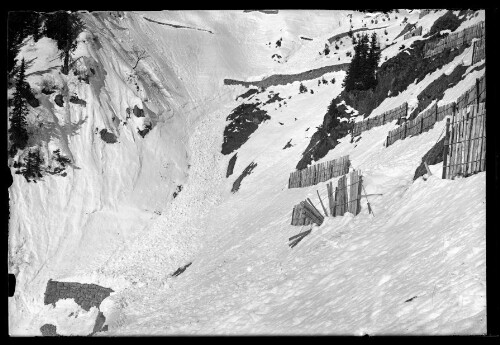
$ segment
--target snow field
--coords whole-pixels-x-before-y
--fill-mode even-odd
[[[77,135],[60,136],[80,169],[68,170],[68,177],[47,176],[44,182],[31,185],[16,177],[11,189],[10,264],[20,285],[10,305],[11,334],[38,334],[42,323],[56,324],[59,334],[90,334],[97,311],[84,312],[71,300],[58,301],[56,308],[42,305],[47,279],[98,283],[116,291],[100,305],[110,330],[100,335],[201,334],[477,334],[485,333],[485,172],[464,179],[440,180],[442,164],[431,166],[432,175],[411,181],[421,158],[439,138],[446,122],[439,122],[429,132],[382,147],[388,131],[395,127],[394,122],[363,133],[355,144],[347,136],[319,162],[349,154],[353,167],[362,171],[365,186],[368,198],[376,216],[368,214],[365,197],[360,215],[329,218],[290,250],[287,239],[308,227],[289,226],[293,205],[308,197],[317,204],[317,189],[326,203],[326,184],[287,190],[288,179],[332,99],[340,93],[344,72],[326,74],[327,81],[334,77],[337,83],[317,86],[317,80],[303,82],[315,94],[298,94],[299,82],[270,88],[262,95],[253,96],[265,102],[270,91],[279,92],[288,105],[264,105],[270,116],[239,150],[233,175],[225,179],[229,157],[220,153],[226,116],[240,103],[233,100],[246,90],[238,86],[223,86],[223,78],[250,79],[284,71],[291,74],[331,63],[320,59],[313,43],[330,38],[340,21],[339,33],[350,26],[345,13],[315,12],[307,16],[291,10],[275,15],[226,11],[170,12],[130,12],[117,19],[105,14],[88,15],[87,20],[97,41],[84,37],[77,54],[93,57],[99,68],[95,84],[79,84],[69,77],[69,89],[88,101],[85,109],[67,102],[65,110],[53,107],[48,99],[41,99],[46,116],[54,116],[63,125],[83,121]],[[122,127],[119,144],[107,145],[93,134],[95,127],[112,126],[112,114],[125,121],[125,109],[137,105],[158,115],[158,125],[142,140],[134,127]],[[381,104],[372,114],[380,114],[414,97],[433,80],[451,68],[451,63]],[[147,47],[150,57],[138,65],[141,72],[136,75],[139,91],[127,80],[131,72],[131,46]],[[282,52],[288,54],[288,64],[279,65],[270,58],[274,50],[266,46],[283,36]],[[234,195],[230,192],[232,183],[252,160],[258,165]],[[447,93],[445,99],[466,90],[482,71],[474,71]],[[177,29],[143,20],[143,16],[162,22],[211,30],[214,34],[188,29]],[[404,16],[401,12],[388,28],[390,37],[404,28],[398,24]],[[176,278],[169,275],[190,261],[192,265]],[[441,15],[431,14],[422,18],[429,26]],[[178,184],[184,188],[174,200],[170,197]],[[353,20],[356,24],[367,15],[355,13]],[[411,12],[410,21],[418,19],[418,11]],[[454,63],[469,56],[467,49]],[[299,40],[300,35],[311,37],[313,41]],[[291,138],[293,147],[282,149]],[[78,318],[66,316],[79,311]]]

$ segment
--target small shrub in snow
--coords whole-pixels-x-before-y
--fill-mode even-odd
[[[300,84],[299,89],[299,93],[304,93],[308,91],[307,87],[301,83]]]
[[[60,150],[61,149],[58,149],[53,152],[54,156],[54,159],[63,167],[70,164],[71,162],[71,161],[68,157],[62,156],[61,157]]]
[[[402,50],[406,48],[404,44],[402,44],[399,48],[399,50]]]

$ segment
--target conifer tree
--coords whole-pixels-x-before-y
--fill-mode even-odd
[[[378,44],[376,35],[372,35],[372,41],[370,42],[368,35],[364,34],[359,37],[356,44],[354,47],[354,54],[345,78],[343,84],[345,91],[358,90],[366,90],[376,86],[376,79],[375,74],[380,58],[380,48]]]
[[[36,179],[42,177],[41,169],[43,162],[43,158],[38,147],[35,149],[29,149],[28,154],[24,158],[24,165],[21,172],[28,182],[31,182],[31,178],[36,184]]]
[[[22,96],[25,86],[26,88],[25,73],[25,62],[23,57],[20,68],[13,99],[13,108],[11,112],[9,133],[9,137],[11,142],[11,148],[10,152],[12,157],[14,156],[18,149],[24,149],[28,141],[27,124],[26,117],[28,113],[28,108],[25,100]]]
[[[39,13],[32,11],[13,11],[8,13],[7,38],[7,69],[10,73],[17,64],[16,57],[19,51],[20,46],[26,37],[32,35],[35,42],[41,37],[41,16]]]
[[[77,45],[76,39],[85,26],[76,13],[69,13],[65,11],[60,11],[48,16],[45,25],[46,29],[45,30],[47,37],[54,39],[57,43],[58,49],[62,51],[63,64],[62,73],[67,75],[69,71],[69,63],[70,53],[76,49]]]

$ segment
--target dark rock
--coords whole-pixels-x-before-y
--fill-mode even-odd
[[[101,139],[107,143],[116,143],[117,141],[117,137],[116,135],[112,133],[107,131],[107,129],[103,129],[98,133],[100,133]]]
[[[244,169],[244,170],[241,175],[237,178],[233,184],[232,190],[230,191],[234,193],[238,191],[242,181],[246,176],[250,174],[257,165],[256,163],[252,162]]]
[[[240,148],[248,139],[251,134],[256,131],[261,122],[271,119],[271,118],[266,111],[259,108],[260,103],[243,103],[232,111],[227,120],[231,121],[226,127],[224,131],[224,141],[222,145],[222,154],[227,155]]]
[[[59,94],[55,96],[54,101],[59,107],[63,107],[64,104],[63,97],[61,94]]]
[[[148,123],[150,124],[145,125],[144,129],[140,130],[139,128],[138,131],[139,135],[144,138],[146,135],[152,128],[152,124]]]
[[[44,94],[47,95],[49,95],[55,92],[55,89],[50,89],[44,88],[40,91]]]
[[[228,167],[227,169],[226,178],[233,174],[233,170],[237,159],[237,154],[236,152],[233,156],[229,161]]]
[[[285,99],[283,97],[282,99],[279,95],[279,93],[274,94],[267,102],[263,103],[265,104],[268,104],[273,103],[277,101],[279,102],[280,101]]]
[[[54,337],[59,336],[61,335],[57,334],[57,328],[55,325],[49,324],[45,324],[39,328],[42,334],[42,336],[52,336]]]
[[[134,106],[133,112],[136,117],[142,117],[146,116],[144,114],[144,110],[137,107],[137,106],[138,105]]]
[[[187,268],[188,267],[193,263],[191,262],[188,263],[188,264],[184,266],[177,269],[172,275],[173,276],[177,276],[183,273]]]
[[[80,104],[78,105],[86,106],[86,101],[82,99],[79,99],[78,96],[74,95],[70,97],[69,101],[75,104]]]
[[[459,65],[458,64],[450,75],[443,74],[438,78],[432,81],[417,97],[419,102],[417,107],[409,116],[408,120],[411,120],[417,117],[419,113],[425,109],[434,101],[438,101],[442,99],[446,90],[452,87],[465,78],[464,74],[469,66]],[[480,68],[484,68],[483,64]]]
[[[413,180],[415,180],[421,176],[427,173],[424,163],[425,161],[429,165],[434,165],[439,163],[443,161],[444,146],[444,142],[445,138],[443,137],[440,141],[435,144],[422,158],[422,162],[417,168],[414,175]]]
[[[296,74],[288,74],[290,75],[279,74],[273,75],[262,80],[256,81],[242,81],[231,79],[224,79],[224,85],[242,85],[247,87],[254,86],[259,87],[266,88],[270,86],[280,85],[284,85],[292,83],[296,81],[312,80],[320,77],[327,73],[339,71],[347,71],[349,67],[350,63],[346,63],[342,64],[339,64],[317,68],[317,69],[310,70]]]
[[[291,143],[292,139],[290,139],[288,143],[283,147],[283,150],[289,148],[293,146]]]
[[[250,89],[246,92],[236,97],[236,99],[237,101],[240,97],[244,99],[247,98],[252,95],[258,92],[258,89],[252,89],[254,88]]]
[[[173,194],[173,198],[177,198],[175,197],[181,192],[183,187],[182,185],[178,185],[175,192]]]
[[[296,167],[297,170],[301,170],[307,167],[312,161],[316,161],[322,158],[340,142],[337,140],[348,134],[352,127],[352,123],[345,121],[340,121],[341,118],[350,118],[350,115],[346,112],[347,108],[343,105],[336,105],[342,101],[337,97],[331,101],[331,102],[324,117],[323,123],[318,127],[316,132],[312,136],[309,144],[303,153],[301,158]]]

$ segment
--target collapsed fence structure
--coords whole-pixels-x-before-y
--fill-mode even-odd
[[[412,37],[419,36],[422,34],[422,26],[420,26],[415,29],[409,32],[404,35],[404,40],[405,40]]]
[[[378,126],[381,126],[394,120],[407,116],[408,105],[405,101],[405,103],[398,107],[371,118],[368,118],[362,121],[354,123],[354,125],[351,133],[352,137],[359,135],[364,131],[366,131]]]
[[[360,203],[362,186],[362,176],[360,171],[355,170],[349,173],[349,185],[347,185],[347,174],[342,176],[338,181],[337,187],[333,188],[332,182],[327,183],[328,211],[325,207],[318,191],[318,197],[326,217],[329,215],[333,217],[342,216],[348,211],[354,215],[359,214],[361,207]],[[324,217],[321,213],[308,198],[293,207],[291,225],[308,225],[314,223],[318,225],[322,224]]]
[[[429,58],[441,53],[447,49],[452,49],[457,48],[465,44],[470,44],[474,38],[483,38],[485,34],[485,29],[484,20],[478,23],[461,31],[451,34],[447,36],[442,39],[429,42],[427,42],[424,48],[424,58]]]
[[[485,170],[486,160],[486,115],[485,102],[462,108],[451,119],[447,119],[443,159],[443,169],[442,178],[453,179],[457,176],[461,176],[465,177]]]
[[[296,171],[291,173],[289,179],[288,188],[298,188],[311,186],[345,174],[349,171],[350,162],[348,155],[326,162],[316,164],[304,169]]]
[[[485,39],[483,36],[481,39],[474,42],[473,47],[473,52],[472,63],[473,65],[485,58]]]
[[[446,116],[452,116],[461,109],[474,104],[479,104],[485,101],[486,97],[486,86],[485,77],[484,75],[480,78],[476,79],[476,83],[459,97],[456,102],[451,103],[437,107],[437,102],[431,107],[418,115],[415,119],[405,122],[400,126],[390,131],[387,136],[385,145],[386,147],[391,145],[398,140],[404,139],[408,137],[418,135],[432,128],[436,122],[444,120]]]

